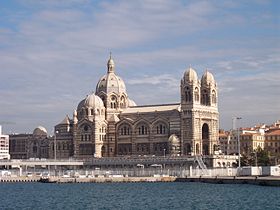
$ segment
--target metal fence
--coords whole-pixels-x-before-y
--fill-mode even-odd
[[[152,167],[146,168],[142,167],[132,168],[118,168],[102,169],[98,168],[92,169],[75,169],[71,170],[62,168],[61,166],[57,168],[47,168],[43,169],[31,168],[25,168],[21,170],[17,169],[4,170],[0,171],[0,177],[9,176],[41,176],[45,174],[49,176],[82,177],[108,177],[113,176],[136,177],[141,177],[164,176],[186,177],[209,176],[213,177],[218,176],[237,176],[237,168],[219,168],[207,169],[207,173],[203,170],[199,168],[191,168],[193,167],[186,168],[182,167],[174,168]]]

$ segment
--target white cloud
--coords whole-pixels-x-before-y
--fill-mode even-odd
[[[106,72],[106,61],[109,51],[113,51],[113,56],[115,60],[118,74],[122,76],[127,85],[130,97],[141,103],[167,103],[179,101],[179,87],[181,77],[190,64],[197,70],[200,77],[206,68],[211,68],[220,88],[221,112],[231,114],[250,104],[250,113],[257,115],[258,110],[268,110],[272,113],[279,103],[278,97],[274,97],[279,89],[277,81],[280,59],[278,47],[279,37],[270,34],[267,38],[259,39],[263,36],[246,36],[246,32],[240,31],[239,25],[246,28],[257,27],[257,30],[274,27],[270,22],[275,16],[263,14],[267,18],[257,23],[245,13],[236,13],[226,8],[237,10],[242,3],[234,1],[224,3],[212,1],[190,1],[186,2],[158,0],[152,1],[108,1],[96,2],[75,0],[45,1],[24,0],[18,3],[24,8],[18,11],[4,11],[5,24],[0,24],[0,70],[2,77],[6,79],[0,83],[0,95],[8,100],[0,100],[0,118],[17,117],[17,128],[22,131],[29,129],[33,129],[33,125],[43,119],[48,130],[52,130],[52,126],[67,114],[71,114],[79,101],[88,93],[95,89],[95,85],[100,76]],[[244,94],[244,88],[248,92],[247,99],[235,104],[236,99]],[[261,98],[274,103],[268,104],[257,100]],[[7,23],[14,23],[11,27],[7,27]],[[254,104],[255,99],[258,103]]]

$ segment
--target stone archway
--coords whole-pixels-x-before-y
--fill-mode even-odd
[[[209,127],[207,123],[204,123],[202,127],[202,151],[203,155],[209,155],[209,144],[210,142],[209,135],[210,137],[209,132]]]

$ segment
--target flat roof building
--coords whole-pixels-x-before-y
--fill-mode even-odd
[[[6,135],[2,134],[2,127],[0,124],[0,159],[10,159],[9,148],[9,135]]]

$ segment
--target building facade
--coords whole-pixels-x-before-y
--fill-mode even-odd
[[[264,150],[265,142],[265,134],[257,131],[250,131],[245,129],[241,129],[239,133],[240,145],[240,153],[243,154],[249,154],[255,151],[259,148]],[[219,135],[219,142],[220,148],[223,154],[231,155],[238,154],[238,133],[235,129],[234,131],[226,132],[221,132]]]
[[[239,136],[240,140],[240,152],[244,154],[249,154],[254,152],[259,149],[264,150],[268,152],[270,157],[274,157],[278,159],[280,158],[280,121],[278,121],[272,125],[267,125],[263,124],[259,125],[249,128],[240,128]],[[238,135],[237,130],[233,130],[229,131],[219,131],[219,142],[220,148],[223,154],[227,154],[229,155],[234,154],[238,154]]]
[[[2,134],[2,128],[0,124],[0,159],[10,159],[9,148],[9,135],[6,135]]]
[[[95,92],[88,95],[80,102],[74,111],[72,119],[67,116],[58,124],[54,128],[55,131],[53,136],[47,136],[46,130],[40,126],[34,130],[33,134],[24,134],[12,135],[10,140],[11,144],[10,152],[13,158],[54,158],[61,159],[74,157],[75,158],[107,157],[124,156],[163,156],[172,155],[176,156],[181,155],[212,155],[217,150],[219,117],[218,108],[218,88],[213,76],[210,72],[206,71],[200,79],[199,79],[195,70],[191,68],[187,69],[184,73],[180,83],[180,102],[172,104],[166,104],[137,106],[135,102],[128,96],[125,84],[121,77],[116,74],[115,64],[110,55],[107,65],[107,71],[105,75],[101,77],[96,86]]]
[[[40,126],[36,128],[35,128],[32,134],[14,134],[10,135],[10,147],[9,151],[12,159],[22,159],[37,158],[41,158],[39,159],[45,158],[45,159],[50,157],[49,152],[49,148],[50,138],[47,134],[47,130],[44,127]]]
[[[268,130],[265,133],[265,148],[269,153],[272,156],[278,158],[276,159],[280,159],[280,120],[273,124],[275,125],[270,126]]]
[[[110,57],[107,63],[107,73],[101,77],[96,86],[96,91],[86,96],[78,105],[74,111],[72,120],[67,116],[61,123],[55,126],[56,138],[51,138],[50,149],[50,156],[54,156],[56,144],[56,155],[64,158],[72,156],[76,158],[105,157],[143,155],[212,155],[217,148],[219,116],[218,109],[218,93],[217,85],[212,74],[206,71],[200,80],[195,70],[190,68],[185,72],[181,81],[180,92],[181,90],[181,103],[153,105],[137,106],[133,100],[127,94],[125,83],[116,73],[114,60]]]

